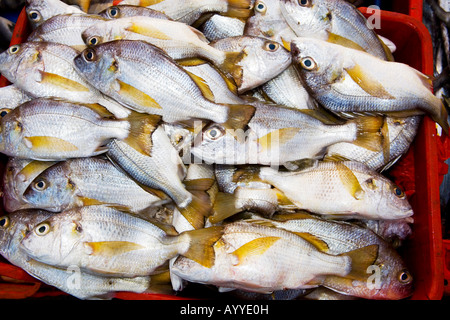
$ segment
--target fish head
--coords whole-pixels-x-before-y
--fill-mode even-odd
[[[81,36],[85,44],[92,47],[108,41],[119,40],[124,37],[124,24],[119,23],[112,21],[107,20],[102,22],[97,23],[87,28],[82,32]]]
[[[199,133],[194,137],[194,142],[191,148],[191,154],[209,164],[215,163],[226,164],[232,164],[245,163],[246,153],[246,135],[241,129],[235,130],[228,129],[221,125],[216,123],[213,123],[208,125]]]
[[[110,19],[118,19],[122,17],[121,6],[111,6],[106,9],[100,12],[99,15],[105,18]]]
[[[9,213],[0,217],[0,254],[7,258],[18,251],[20,242],[32,229],[37,224],[51,216],[51,213],[43,210],[21,210]]]
[[[25,8],[27,15],[29,21],[33,29],[37,28],[40,25],[47,20],[54,16],[62,14],[76,13],[80,13],[84,14],[84,12],[78,8],[74,6],[69,5],[61,1],[55,0],[27,0],[27,4]]]
[[[293,64],[299,72],[302,79],[306,84],[308,86],[312,88],[320,88],[324,86],[328,86],[342,79],[344,72],[344,65],[343,56],[337,52],[328,49],[328,43],[321,40],[309,38],[303,38],[297,37],[291,41],[291,51]]]
[[[75,211],[66,211],[60,214],[57,214],[37,224],[21,241],[21,245],[25,252],[31,257],[41,262],[55,265],[62,261],[81,243],[81,239],[83,235],[83,229],[81,223],[81,214]]]
[[[26,207],[31,208],[39,208],[54,212],[60,212],[69,206],[74,196],[76,188],[75,184],[63,171],[60,167],[59,167],[54,170],[44,171],[31,182],[23,194],[23,201],[26,202]]]
[[[323,39],[328,39],[328,34],[332,28],[332,14],[327,6],[326,1],[314,0],[281,0],[279,5],[281,14],[287,23],[298,37],[311,37]]]
[[[6,77],[10,82],[15,83],[19,74],[23,73],[24,70],[28,70],[28,75],[32,66],[34,66],[37,64],[41,64],[41,56],[39,48],[41,46],[37,43],[24,43],[11,46],[6,50],[0,54],[0,73]]]
[[[374,175],[367,178],[361,185],[366,194],[365,197],[377,211],[380,219],[384,219],[393,220],[406,218],[413,215],[413,210],[403,190],[393,182],[381,175]]]
[[[119,63],[114,54],[107,51],[103,45],[99,45],[94,47],[89,47],[84,50],[74,58],[74,64],[76,69],[83,74],[83,75],[90,83],[101,91],[107,90],[117,77],[119,72]]]

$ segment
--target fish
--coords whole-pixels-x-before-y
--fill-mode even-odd
[[[294,109],[298,109],[302,110],[307,109],[311,109],[316,110],[320,108],[317,102],[309,93],[302,82],[299,74],[295,67],[292,64],[277,76],[270,80],[264,83],[257,89],[262,92],[263,96],[273,103]]]
[[[33,227],[55,214],[44,210],[21,210],[16,212],[5,215],[0,218],[0,254],[13,265],[17,266],[21,268],[33,277],[50,286],[52,286],[79,299],[86,300],[100,299],[107,300],[114,298],[116,292],[125,291],[139,293],[150,292],[151,284],[151,277],[122,278],[120,277],[103,277],[84,272],[77,268],[73,267],[66,269],[62,269],[31,259],[21,248],[20,243],[26,234],[31,231]]]
[[[300,72],[301,78],[314,98],[326,108],[335,112],[382,112],[386,115],[409,116],[427,114],[442,127],[444,131],[448,132],[447,112],[441,100],[434,95],[431,90],[432,82],[428,76],[404,63],[385,61],[365,52],[316,39],[306,38],[296,38],[291,43],[294,64]]]
[[[347,143],[338,143],[329,147],[324,158],[330,160],[348,160],[357,161],[363,163],[373,170],[380,172],[384,172],[394,165],[409,149],[416,135],[423,116],[415,116],[403,118],[393,117],[388,116],[384,118],[384,122],[382,131],[384,136],[383,143],[385,146],[380,152],[376,152]]]
[[[345,0],[304,0],[300,1],[288,0],[283,0],[279,2],[279,8],[283,17],[287,23],[295,33],[297,37],[304,37],[313,38],[366,52],[383,60],[393,61],[394,59],[390,50],[378,36],[373,28],[369,26],[366,19],[359,10]]]
[[[151,0],[122,0],[121,4],[145,6],[164,13],[172,19],[178,21],[191,25],[199,19],[204,13],[218,12],[221,14],[228,16],[242,18],[247,18],[251,13],[252,0],[207,0],[209,1],[199,0],[190,1],[168,0],[157,1]]]
[[[260,37],[248,36],[236,36],[217,40],[210,43],[211,46],[222,51],[229,52],[239,52],[241,54],[221,66],[217,65],[220,69],[234,80],[238,88],[238,93],[241,94],[258,86],[272,79],[278,75],[290,65],[292,60],[290,52],[277,42]]]
[[[38,208],[53,212],[59,212],[76,207],[98,204],[104,204],[120,208],[131,213],[138,214],[150,207],[158,206],[171,201],[167,196],[153,191],[149,188],[145,189],[137,183],[104,156],[72,159],[60,162],[45,170],[32,180],[28,187],[24,192],[22,197],[24,202],[19,209],[27,209]]]
[[[244,221],[238,221],[223,225],[223,236],[214,244],[215,262],[211,268],[206,268],[188,258],[178,257],[171,268],[171,272],[185,280],[191,282],[213,285],[223,290],[238,289],[252,292],[269,293],[279,290],[294,289],[307,289],[316,287],[329,276],[341,278],[365,279],[368,275],[362,275],[377,257],[378,246],[374,245],[365,247],[358,250],[339,255],[326,254],[315,247],[312,243],[298,235],[282,229],[269,227]]]
[[[10,110],[14,109],[20,105],[31,100],[32,98],[28,93],[22,90],[13,84],[8,85],[0,88],[0,107],[1,105],[0,113],[0,117],[7,114]]]
[[[318,161],[305,160],[297,171],[283,171],[268,167],[261,167],[258,176],[262,181],[269,183],[279,190],[294,204],[299,208],[321,215],[330,215],[335,218],[343,217],[347,218],[352,217],[362,219],[375,219],[392,220],[405,218],[413,215],[413,210],[403,190],[386,177],[370,169],[362,163],[347,161],[340,162]]]
[[[78,7],[67,4],[62,1],[56,0],[26,0],[27,3],[25,7],[27,17],[32,29],[35,29],[45,21],[57,15],[64,14],[78,13],[79,14],[85,14],[85,12]]]
[[[242,19],[231,17],[224,16],[219,14],[214,14],[202,24],[198,28],[204,35],[209,41],[213,41],[225,38],[244,35],[244,29],[246,25],[246,21]]]
[[[83,105],[60,100],[37,98],[24,103],[10,112],[2,118],[1,126],[0,151],[4,154],[12,157],[16,157],[47,161],[64,160],[69,158],[94,156],[106,152],[105,146],[109,140],[114,139],[126,140],[141,152],[150,152],[151,144],[151,137],[146,135],[155,129],[155,123],[159,122],[160,117],[156,116],[139,114],[134,117],[130,116],[129,120],[115,119],[99,105]]]
[[[216,123],[206,125],[201,132],[197,134],[191,147],[191,154],[207,163],[235,165],[246,164],[255,164],[275,166],[285,166],[294,161],[307,158],[322,158],[327,147],[335,143],[345,141],[359,144],[374,150],[378,150],[382,147],[380,131],[382,119],[377,117],[363,117],[343,123],[327,120],[318,112],[313,113],[257,102],[253,104],[256,108],[255,113],[249,122],[247,130],[232,130]]]
[[[137,217],[106,206],[87,206],[71,209],[57,214],[35,226],[21,241],[21,246],[28,255],[38,261],[60,267],[78,266],[81,270],[87,270],[95,274],[125,277],[147,276],[158,273],[158,268],[162,266],[170,259],[178,255],[184,255],[192,258],[208,268],[214,265],[214,255],[212,246],[222,234],[222,227],[212,227],[189,231],[179,234],[174,231],[172,227],[142,219]]]
[[[154,18],[162,19],[167,20],[173,20],[163,13],[162,12],[145,7],[133,5],[126,5],[118,4],[120,5],[110,6],[99,12],[98,11],[98,15],[104,18],[109,19],[117,19],[126,17],[141,16],[146,16]]]
[[[226,63],[230,60],[235,59],[238,53],[228,53],[217,49],[209,45],[207,40],[201,32],[190,26],[180,22],[144,16],[133,16],[110,20],[87,27],[82,33],[82,37],[86,45],[93,46],[98,45],[105,42],[124,39],[129,40],[141,40],[152,44],[162,49],[172,58],[176,60],[188,58],[194,58],[199,57],[210,61],[219,67]]]
[[[3,206],[6,212],[12,212],[20,210],[24,203],[23,195],[25,191],[36,177],[48,168],[57,163],[57,161],[42,161],[12,157],[8,157],[5,168],[2,181],[3,183],[2,187],[3,197]]]
[[[10,46],[7,50],[0,54],[0,73],[13,84],[34,98],[56,98],[68,100],[73,102],[93,104],[98,103],[104,106],[118,118],[124,118],[130,115],[130,110],[124,107],[117,102],[105,96],[95,88],[89,84],[77,70],[74,65],[73,59],[80,53],[77,50],[69,46],[62,44],[50,42],[27,42],[16,45]]]
[[[354,223],[326,219],[300,211],[292,214],[277,214],[270,219],[258,217],[258,215],[254,215],[248,221],[286,230],[308,239],[312,242],[316,241],[316,245],[320,250],[329,254],[336,255],[374,245],[378,246],[378,253],[373,265],[379,268],[378,286],[369,286],[367,281],[341,281],[343,279],[325,280],[322,286],[342,294],[365,299],[394,300],[404,299],[412,295],[414,290],[413,283],[413,277],[404,260],[390,243],[386,241],[371,230]],[[368,274],[374,273],[369,270]]]
[[[86,46],[81,36],[82,32],[87,28],[104,20],[100,17],[96,15],[78,14],[60,14],[47,20],[31,32],[26,41],[31,42],[41,41],[48,42],[55,42],[70,46],[79,51],[85,50]]]
[[[235,128],[243,127],[255,111],[253,106],[219,104],[212,102],[211,91],[200,78],[188,73],[161,49],[144,41],[132,40],[118,40],[103,43],[85,50],[74,59],[76,67],[92,85],[105,94],[115,99],[129,108],[138,112],[160,115],[163,121],[167,123],[198,119],[204,119],[226,124],[227,126]],[[204,93],[206,93],[210,100],[205,97]],[[152,59],[145,58],[150,55]]]
[[[258,0],[254,2],[253,15],[247,19],[244,30],[244,35],[256,36],[270,39],[289,47],[290,40],[297,36],[288,23],[282,14],[280,7],[280,0]]]

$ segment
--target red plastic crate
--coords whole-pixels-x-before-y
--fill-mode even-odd
[[[424,117],[415,140],[408,152],[387,174],[406,191],[414,211],[413,235],[405,242],[400,251],[408,266],[414,278],[415,284],[415,291],[411,299],[416,300],[438,300],[442,298],[444,290],[444,259],[440,212],[439,186],[443,171],[447,168],[440,161],[438,144],[440,139],[436,132],[435,123],[427,117]],[[377,11],[381,20],[380,30],[376,30],[379,34],[392,40],[397,45],[397,50],[394,54],[396,61],[405,63],[419,70],[428,75],[432,75],[433,69],[432,43],[428,30],[418,19],[402,13],[386,11]],[[7,296],[11,292],[10,298],[23,298],[47,295],[58,295],[60,292],[47,286],[32,278],[19,268],[0,261],[0,275],[24,282],[19,284],[12,282],[3,282],[9,291],[4,291],[0,285],[0,298]],[[19,16],[13,36],[12,44],[22,43],[30,32],[24,9]],[[150,294],[134,294],[122,292],[117,294],[117,298],[130,300],[147,299],[159,300],[182,299],[182,297]],[[367,16],[373,13],[367,13],[367,8],[360,8],[361,12]],[[0,79],[0,86],[8,84],[4,79]],[[5,163],[0,163],[0,175]],[[408,13],[413,12],[412,7]]]
[[[420,21],[422,21],[423,9],[423,0],[395,0],[393,1],[392,2],[392,10],[396,12],[408,15]]]

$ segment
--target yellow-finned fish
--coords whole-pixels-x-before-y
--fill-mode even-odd
[[[75,208],[55,215],[35,226],[21,242],[21,247],[32,257],[37,260],[51,265],[63,267],[76,266],[100,275],[104,274],[112,276],[133,277],[150,275],[154,273],[170,259],[178,255],[188,256],[208,268],[214,265],[214,252],[212,246],[220,237],[222,233],[222,227],[213,227],[190,231],[178,234],[171,226],[151,222],[106,206],[87,206],[80,208]]]
[[[293,62],[297,67],[304,82],[315,99],[326,108],[334,112],[357,112],[380,113],[401,116],[428,114],[447,132],[449,127],[447,120],[447,112],[441,100],[434,95],[431,90],[431,81],[429,77],[406,64],[383,60],[365,52],[316,39],[306,38],[297,38],[291,42]]]
[[[215,258],[215,264],[210,268],[206,268],[192,260],[184,257],[178,257],[171,268],[171,272],[186,281],[213,285],[225,289],[240,289],[253,292],[268,293],[279,290],[290,289],[305,289],[317,287],[329,277],[347,279],[367,279],[366,269],[377,259],[378,245],[372,245],[338,255],[329,254],[321,251],[311,241],[296,234],[283,229],[270,227],[242,220],[224,225],[223,236],[214,244]]]

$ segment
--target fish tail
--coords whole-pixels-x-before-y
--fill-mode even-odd
[[[383,117],[372,116],[362,116],[355,119],[353,123],[356,123],[357,129],[357,137],[353,144],[367,149],[375,152],[380,151],[383,147],[383,138],[381,132],[383,125]]]
[[[209,221],[213,224],[217,223],[224,220],[229,217],[243,210],[242,208],[236,206],[236,202],[235,195],[230,193],[218,192],[216,195],[215,200],[213,206],[213,214],[209,217]]]
[[[184,232],[184,233],[189,235],[190,241],[190,245],[188,250],[184,253],[182,255],[210,269],[214,264],[215,254],[213,245],[219,240],[223,233],[223,226],[213,226],[215,227],[202,228],[197,230],[193,230]]]
[[[229,109],[228,120],[224,124],[225,128],[236,130],[240,129],[244,129],[249,122],[253,116],[255,112],[255,107],[250,105],[242,105],[238,104],[234,105],[232,104],[227,105]]]
[[[170,279],[170,271],[166,271],[161,273],[155,274],[150,276],[150,285],[147,291],[146,292],[156,293],[163,294],[172,294],[174,293],[172,287],[172,285]]]
[[[207,178],[203,179],[186,180],[183,182],[185,186],[187,191],[193,196],[189,204],[183,207],[178,207],[179,211],[194,228],[195,229],[199,229],[204,227],[205,221],[205,217],[209,215],[212,209],[212,205],[209,194],[206,191],[211,188],[211,187],[215,180]]]
[[[351,258],[351,271],[343,278],[347,278],[356,280],[365,281],[369,275],[367,272],[368,267],[374,264],[378,256],[378,252],[379,246],[374,244],[375,245],[370,245],[365,247],[356,249],[346,253],[340,255],[343,256],[347,256]]]
[[[252,0],[228,0],[228,7],[227,11],[222,15],[224,15],[237,18],[248,18],[252,13]]]
[[[152,132],[156,129],[158,125],[161,120],[161,116],[135,112],[133,110],[127,119],[130,125],[130,131],[128,137],[124,139],[125,142],[136,150],[145,155],[150,156],[151,152],[152,144]]]

